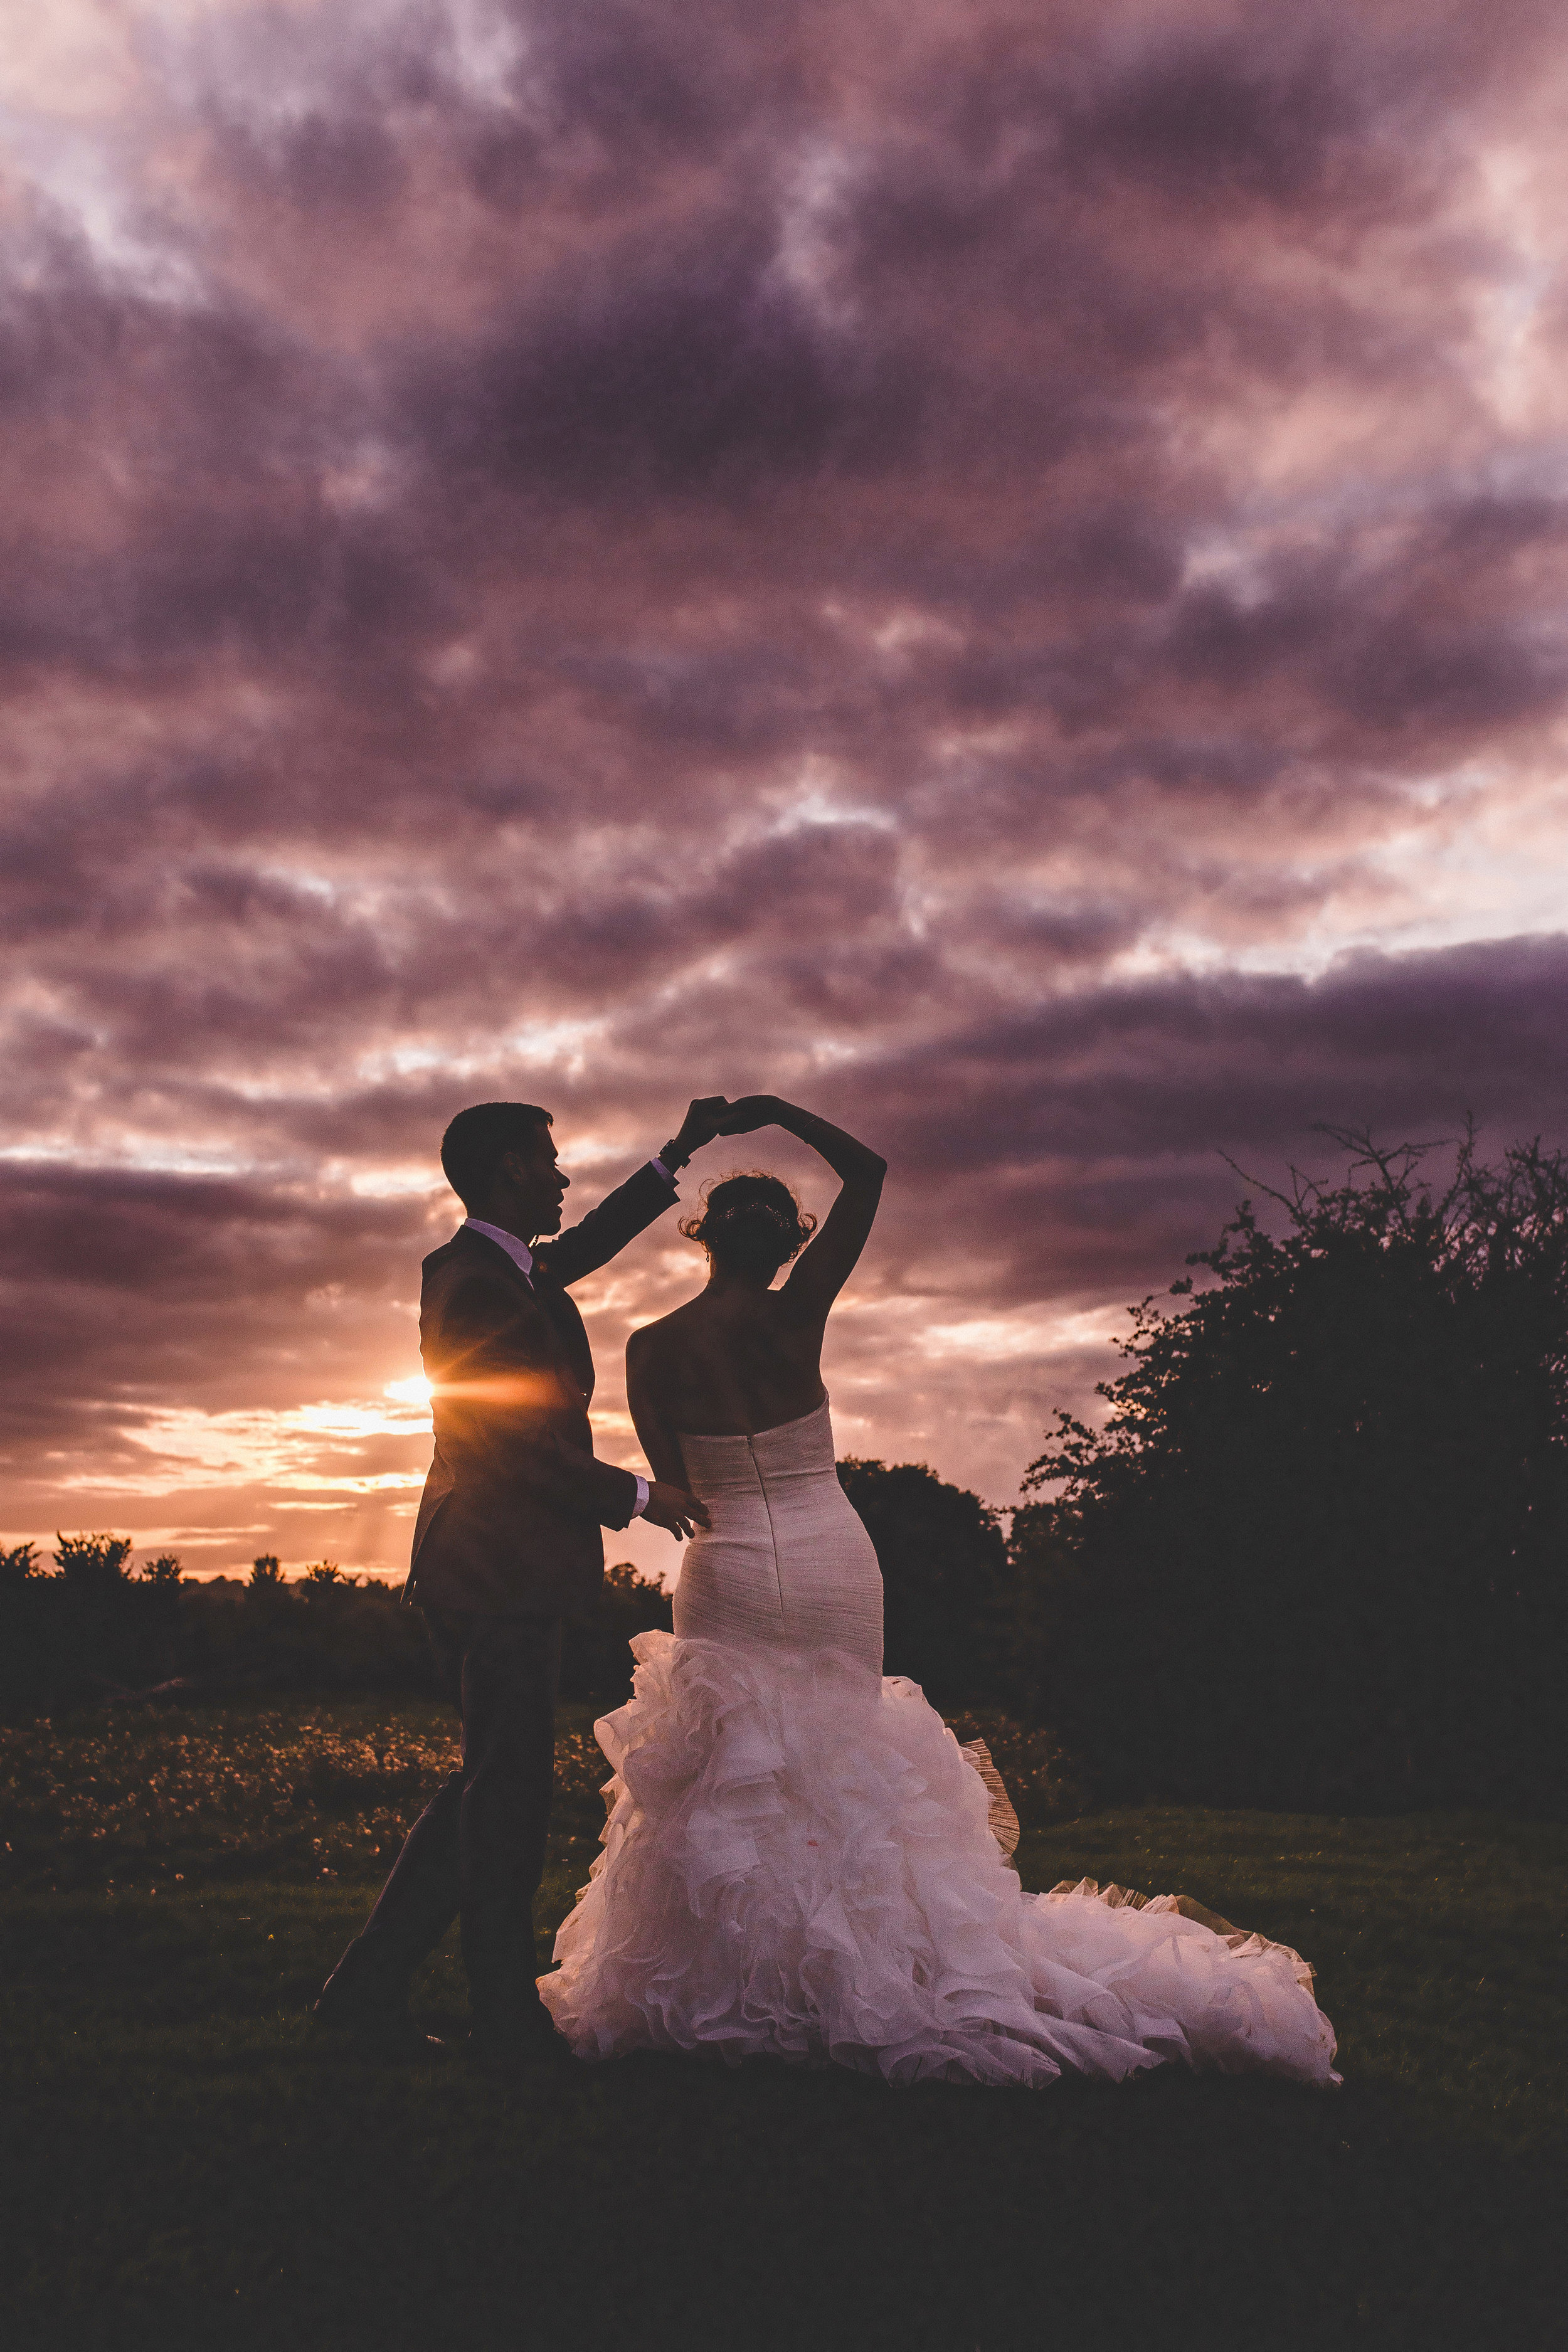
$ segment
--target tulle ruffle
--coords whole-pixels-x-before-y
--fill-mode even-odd
[[[986,1782],[990,1759],[964,1752],[912,1682],[879,1676],[842,1651],[752,1653],[656,1632],[637,1637],[634,1697],[595,1727],[612,1770],[602,1852],[555,1943],[557,1970],[541,1979],[541,1993],[578,2055],[598,2059],[646,2048],[846,2064],[902,2084],[928,2078],[1039,2085],[1066,2069],[1115,2079],[1164,2061],[1331,2082],[1334,2041],[1295,1954],[1182,1912],[1174,1896],[1148,1902],[1088,1883],[1027,1896],[1003,1855],[1010,1808]]]

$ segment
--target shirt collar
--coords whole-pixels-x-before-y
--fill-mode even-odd
[[[509,1232],[468,1215],[464,1221],[464,1227],[477,1232],[498,1244],[512,1259],[525,1277],[531,1277],[533,1263],[532,1254],[526,1243]]]

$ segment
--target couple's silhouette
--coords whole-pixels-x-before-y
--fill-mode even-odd
[[[456,1235],[424,1262],[420,1347],[433,1397],[436,1450],[416,1527],[408,1597],[425,1611],[442,1679],[462,1713],[462,1760],[416,1822],[364,1928],[323,1988],[313,2014],[320,2032],[410,2054],[438,2048],[408,2017],[416,1969],[458,1918],[478,2056],[510,2066],[537,2053],[603,2060],[640,2047],[839,2063],[901,2083],[928,2077],[1038,2085],[1067,2069],[1114,2079],[1168,2060],[1330,2083],[1335,2040],[1299,1957],[1170,1895],[1148,1903],[1088,1881],[1030,1895],[1009,1865],[1016,1822],[983,1747],[961,1748],[913,1683],[882,1674],[882,1580],[873,1546],[839,1486],[820,1357],[826,1319],[871,1231],[886,1163],[844,1130],[773,1096],[695,1100],[671,1142],[570,1231],[560,1232],[565,1187],[548,1113],[531,1105],[482,1104],[458,1113],[444,1137],[441,1163],[468,1213]],[[687,1541],[671,1633],[638,1635],[634,1697],[595,1727],[612,1770],[603,1851],[555,1942],[556,1969],[535,1981],[531,1916],[548,1830],[562,1622],[591,1609],[603,1574],[603,1529],[641,1514]],[[587,1415],[595,1373],[570,1286],[606,1263],[675,1201],[677,1173],[706,1144],[772,1124],[815,1148],[841,1181],[820,1231],[774,1175],[730,1175],[681,1229],[707,1253],[707,1286],[676,1312],[632,1334],[627,1393],[651,1479],[596,1458]]]

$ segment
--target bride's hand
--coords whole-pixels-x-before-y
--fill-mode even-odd
[[[779,1098],[765,1095],[754,1095],[739,1098],[729,1104],[721,1118],[718,1131],[721,1135],[728,1136],[753,1132],[759,1128],[776,1122]]]

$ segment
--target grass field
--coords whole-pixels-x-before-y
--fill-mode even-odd
[[[1089,1874],[1156,1891],[1177,1887],[1309,1954],[1341,2039],[1342,2093],[1162,2072],[1114,2088],[1068,2082],[1032,2095],[933,2086],[898,2094],[855,2076],[646,2059],[498,2085],[457,2064],[410,2073],[308,2046],[301,2014],[451,1744],[437,1710],[361,1702],[114,1719],[0,1735],[6,1893],[3,1919],[7,2347],[214,2347],[214,2352],[530,2347],[917,2347],[962,2352],[1063,2345],[1535,2347],[1562,2341],[1557,2231],[1564,2188],[1563,1970],[1568,1831],[1476,1816],[1348,1821],[1161,1810],[1106,1811],[1027,1832],[1018,1859],[1026,1885]],[[541,1957],[593,1850],[601,1774],[583,1715],[563,1727],[560,1832],[541,1910]],[[418,2004],[434,2022],[461,2023],[461,1971],[447,1951],[433,1962]]]

